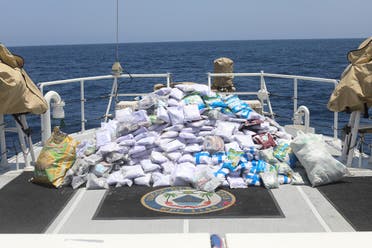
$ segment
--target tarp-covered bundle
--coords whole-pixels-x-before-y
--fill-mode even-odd
[[[23,68],[24,63],[23,59],[19,56],[11,54],[7,48],[4,45],[0,44],[0,114],[15,114],[26,113],[41,114],[46,112],[47,108],[47,104],[40,91],[36,86]]]
[[[361,44],[358,49],[348,53],[348,58],[350,65],[346,68],[341,77],[341,81],[337,86],[332,94],[328,103],[328,109],[335,112],[350,111],[363,111],[372,106],[372,37],[370,37]]]

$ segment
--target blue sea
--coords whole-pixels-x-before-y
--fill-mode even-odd
[[[171,73],[174,82],[191,81],[201,83],[207,83],[207,72],[213,72],[213,60],[220,57],[227,57],[234,60],[234,72],[258,72],[263,71],[269,73],[287,74],[338,79],[348,63],[346,55],[349,51],[357,48],[364,39],[316,39],[312,40],[273,40],[182,42],[141,43],[119,44],[119,60],[127,73]],[[25,68],[28,73],[35,83],[57,80],[91,76],[106,75],[111,74],[111,67],[115,59],[115,44],[98,44],[96,45],[73,45],[10,47],[11,52],[21,55],[25,60]],[[299,105],[305,105],[310,109],[311,117],[311,124],[317,132],[332,135],[333,113],[327,110],[326,105],[334,86],[330,84],[312,83],[299,80]],[[87,128],[98,127],[104,114],[107,104],[112,82],[110,79],[101,81],[85,83]],[[267,78],[266,81],[274,111],[279,116],[275,119],[282,125],[291,123],[293,104],[293,80],[284,80]],[[65,110],[66,114],[64,131],[70,133],[80,131],[80,92],[78,83],[47,88],[45,89],[58,91],[66,104]],[[124,79],[120,81],[120,93],[141,92],[151,92],[154,84],[165,82],[160,79],[131,80]],[[253,91],[259,90],[259,78],[234,78],[235,87],[240,91],[246,90]],[[28,121],[33,130],[33,141],[40,141],[40,122],[38,116],[28,115]],[[19,150],[18,141],[14,135],[8,134],[6,138],[10,155]],[[347,122],[349,115],[341,112],[340,117],[340,128]],[[14,125],[14,121],[8,115],[6,119],[7,125]],[[61,123],[57,120],[53,120],[53,126]]]

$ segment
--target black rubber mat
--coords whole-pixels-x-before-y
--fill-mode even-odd
[[[348,177],[339,182],[332,184],[321,186],[317,188],[332,204],[347,221],[352,225],[355,230],[360,231],[372,231],[372,177]]]
[[[34,184],[28,181],[33,177],[33,172],[23,172],[23,173],[4,186],[0,191],[0,233],[43,233],[54,220],[74,194],[74,190],[71,188],[66,188],[56,189]]]
[[[137,186],[130,187],[112,188],[107,192],[95,214],[94,219],[150,219],[154,218],[163,219],[171,219],[176,218],[180,219],[187,218],[252,218],[256,217],[263,218],[276,218],[284,216],[276,201],[273,197],[272,193],[264,188],[258,187],[252,187],[245,189],[221,189],[215,192],[221,196],[220,204],[208,206],[208,197],[205,193],[201,192],[196,197],[192,195],[184,194],[180,196],[168,194],[168,198],[171,195],[172,201],[168,202],[172,206],[160,205],[156,203],[158,194],[157,192],[169,192],[174,189],[180,189],[185,190],[182,192],[194,191],[189,187],[165,187],[153,188]],[[207,204],[205,208],[193,209],[194,204]],[[183,205],[184,209],[177,208],[173,208],[174,204]],[[148,202],[155,203],[149,205]]]

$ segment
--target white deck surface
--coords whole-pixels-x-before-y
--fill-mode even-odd
[[[210,241],[209,234],[203,233],[205,234],[150,234],[142,235],[144,234],[120,235],[0,235],[2,247],[20,247],[51,248],[49,247],[58,248],[102,248],[125,247],[141,247],[182,248],[190,247],[197,248],[210,248]]]
[[[350,225],[334,208],[322,195],[317,189],[307,186],[281,185],[279,189],[272,190],[272,193],[281,209],[285,217],[281,218],[229,218],[223,219],[219,218],[215,219],[181,219],[125,220],[91,220],[98,207],[106,190],[91,190],[79,189],[64,209],[50,226],[46,232],[50,234],[151,234],[160,233],[164,234],[213,233],[224,235],[228,233],[297,233],[346,232],[354,232],[354,230]],[[23,171],[12,171],[4,172],[4,169],[0,174],[0,189]],[[351,169],[352,173],[356,176],[372,176],[371,170]],[[41,147],[36,147],[35,152],[37,157]],[[14,170],[15,166],[13,158],[10,168]]]
[[[372,241],[372,233],[370,232],[347,233],[343,232],[337,233],[300,233],[292,234],[294,233],[276,234],[241,234],[243,233],[226,234],[226,243],[228,248],[256,247],[265,248],[284,248],[291,247],[312,248],[335,247],[339,248],[362,247],[371,247]]]

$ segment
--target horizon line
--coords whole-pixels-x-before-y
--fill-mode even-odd
[[[225,40],[190,40],[182,41],[177,40],[159,41],[140,41],[122,42],[118,43],[119,45],[126,44],[137,44],[158,43],[182,43],[203,42],[224,42],[245,41],[279,41],[300,40],[337,40],[358,39],[365,39],[366,37],[354,37],[350,38],[290,38],[286,39],[282,38],[266,39],[247,39]],[[110,43],[76,43],[56,44],[52,44],[30,45],[23,45],[7,46],[11,48],[24,47],[32,47],[53,46],[74,46],[95,45],[116,45],[115,41]],[[2,43],[1,41],[0,44]]]

